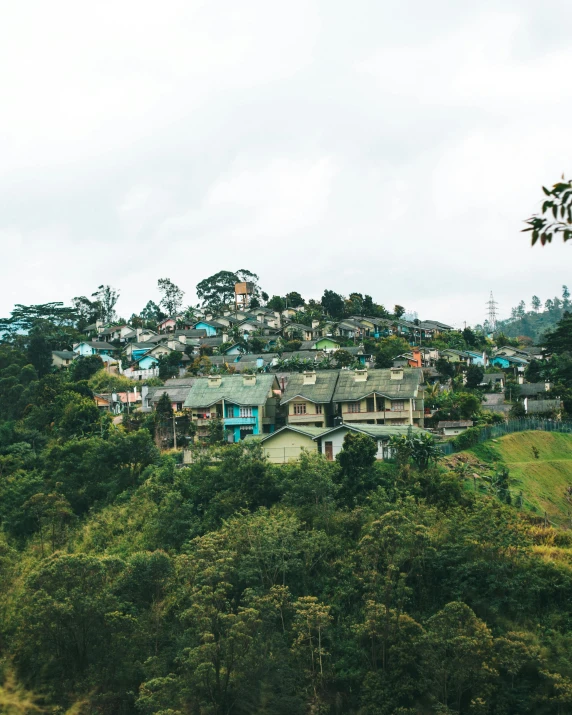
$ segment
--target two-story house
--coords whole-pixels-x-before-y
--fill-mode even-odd
[[[328,427],[333,426],[333,413],[332,400],[338,377],[338,370],[329,370],[315,371],[311,370],[301,373],[293,373],[289,378],[287,386],[280,404],[288,410],[287,421],[288,425],[301,425],[317,427]]]
[[[221,419],[231,442],[237,442],[249,435],[257,435],[274,432],[276,425],[276,408],[281,396],[280,386],[275,375],[269,374],[244,374],[240,375],[213,375],[196,379],[182,407],[190,411],[192,421],[197,425],[197,438],[205,438],[208,434],[210,422],[214,419]]]
[[[423,381],[423,372],[419,369],[405,369],[397,368],[369,370],[363,369],[351,371],[345,370],[340,371],[333,397],[336,414],[345,423],[357,423],[399,425],[416,425],[422,427],[424,418]]]
[[[73,352],[77,355],[83,357],[93,355],[99,355],[104,361],[112,356],[116,350],[114,346],[104,341],[83,341],[73,346]]]

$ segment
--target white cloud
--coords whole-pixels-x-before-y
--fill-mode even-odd
[[[503,312],[535,292],[545,299],[568,281],[571,248],[560,244],[532,250],[520,231],[522,220],[538,207],[541,186],[568,171],[572,149],[568,121],[572,100],[567,73],[572,61],[566,29],[572,19],[572,8],[556,0],[540,5],[529,0],[485,0],[477,7],[451,1],[393,3],[363,0],[351,6],[339,0],[293,0],[289,3],[171,0],[161,3],[105,0],[90,6],[70,0],[25,0],[5,6],[0,27],[0,238],[5,266],[25,266],[25,271],[3,270],[0,315],[15,303],[63,299],[93,291],[102,281],[122,289],[119,310],[127,316],[156,296],[156,278],[170,276],[192,301],[195,283],[216,270],[245,267],[258,272],[267,291],[295,290],[318,298],[325,287],[347,293],[357,289],[390,306],[397,302],[426,316],[457,323],[482,321],[489,290],[496,291]]]

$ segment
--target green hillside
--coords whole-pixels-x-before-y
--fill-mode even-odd
[[[471,449],[470,452],[492,468],[504,465],[510,470],[512,494],[516,496],[523,490],[523,508],[538,516],[543,516],[545,511],[550,521],[557,525],[562,525],[569,521],[572,510],[572,502],[567,499],[567,488],[572,485],[572,435],[537,431],[517,433],[484,443]],[[538,458],[535,457],[534,448],[538,449]]]

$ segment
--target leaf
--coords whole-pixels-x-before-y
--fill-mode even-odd
[[[535,229],[532,235],[532,239],[531,242],[532,246],[534,246],[538,240],[539,236],[537,231]]]
[[[547,189],[547,188],[543,186],[542,189],[547,196],[549,196],[551,195],[551,191]]]

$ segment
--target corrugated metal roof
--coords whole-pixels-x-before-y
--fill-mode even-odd
[[[321,371],[316,371],[316,380],[315,384],[304,384],[304,374],[300,373],[293,374],[289,380],[281,404],[285,404],[298,396],[315,403],[331,403],[338,377],[338,371],[334,370],[323,370]]]
[[[374,393],[397,399],[402,398],[406,399],[416,397],[419,387],[423,380],[421,369],[403,369],[403,379],[392,379],[390,369],[375,369],[367,371],[367,381],[356,381],[354,371],[340,371],[339,377],[333,397],[334,402],[356,401]]]
[[[244,385],[244,379],[243,375],[222,376],[220,386],[209,386],[209,378],[198,378],[192,387],[185,402],[184,407],[190,408],[207,407],[223,399],[237,405],[257,406],[265,403],[270,392],[274,389],[279,389],[276,377],[270,374],[256,374],[255,385]]]

